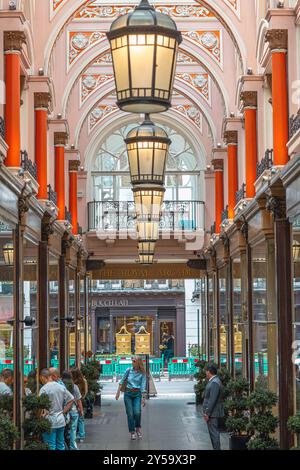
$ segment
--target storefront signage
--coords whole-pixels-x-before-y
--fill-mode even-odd
[[[140,266],[125,266],[121,264],[114,264],[108,265],[103,268],[92,271],[93,279],[101,280],[101,279],[105,280],[138,279],[148,280],[158,279],[196,279],[200,278],[201,272],[199,269],[194,269],[190,268],[185,264],[161,264],[157,263],[148,267]]]
[[[103,307],[101,308],[110,307],[126,307],[130,304],[129,303],[128,299],[96,299],[98,300],[93,300],[93,306],[96,307]]]

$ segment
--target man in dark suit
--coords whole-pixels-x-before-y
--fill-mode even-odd
[[[217,370],[218,370],[216,365],[209,365],[206,371],[206,375],[208,382],[205,389],[204,399],[203,406],[203,410],[204,418],[207,423],[209,433],[212,444],[214,450],[221,450],[220,435],[218,423],[219,418],[224,417],[224,411],[222,395],[222,384],[217,374]]]

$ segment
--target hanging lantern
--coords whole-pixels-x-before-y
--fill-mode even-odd
[[[113,22],[107,35],[111,48],[117,95],[117,104],[123,111],[135,113],[154,113],[166,111],[171,105],[171,100],[177,57],[178,47],[182,40],[181,34],[177,29],[176,24],[170,16],[156,11],[146,0],[141,0],[140,4],[130,13],[120,16]]]
[[[149,265],[154,263],[154,253],[139,253],[139,262],[140,264]]]
[[[146,115],[144,121],[140,126],[136,127],[129,132],[125,141],[126,143],[132,184],[141,184],[145,183],[164,184],[165,172],[168,151],[171,142],[166,133],[162,128],[155,125],[150,119],[149,115]]]
[[[9,242],[4,245],[2,250],[3,252],[4,261],[6,266],[13,266],[14,264],[14,246],[12,242]]]
[[[159,223],[157,220],[156,222],[149,220],[151,221],[137,221],[136,225],[137,231],[137,235],[139,240],[157,240],[159,236]]]
[[[138,249],[139,253],[145,254],[146,253],[154,253],[155,249],[155,245],[157,240],[139,240],[138,245]]]
[[[135,207],[137,219],[139,221],[146,221],[159,222],[162,202],[164,197],[165,188],[161,186],[153,185],[140,185],[133,188]]]

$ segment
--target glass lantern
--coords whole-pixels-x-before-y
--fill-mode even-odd
[[[133,188],[136,216],[138,221],[159,222],[160,218],[161,206],[162,206],[165,190],[164,186],[152,185],[138,185]]]

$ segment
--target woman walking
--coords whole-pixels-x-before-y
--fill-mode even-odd
[[[128,426],[132,441],[142,437],[141,428],[141,406],[145,407],[146,381],[146,373],[144,367],[142,357],[134,357],[132,361],[133,367],[127,369],[120,382],[116,396],[116,400],[118,400],[120,396],[120,392],[124,390],[124,400],[128,422]]]
[[[81,394],[81,399],[82,407],[83,409],[83,403],[86,396],[88,392],[88,384],[82,373],[79,368],[72,368],[71,371],[72,377],[75,385],[77,385]],[[85,429],[84,414],[83,412],[79,414],[77,433],[77,438],[81,444],[82,441],[83,442],[86,436]]]

